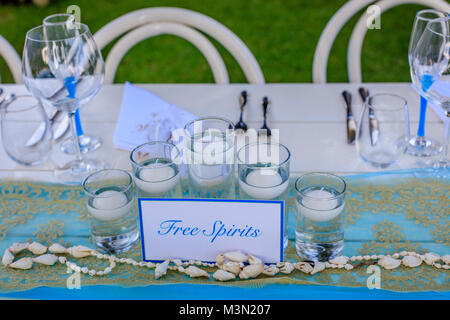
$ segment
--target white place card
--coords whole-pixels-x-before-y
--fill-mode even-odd
[[[141,230],[141,238],[144,261],[162,261],[168,258],[186,260],[200,260],[206,262],[214,262],[217,255],[225,252],[239,250],[245,253],[250,253],[260,258],[266,263],[274,263],[283,261],[283,217],[284,205],[282,201],[237,200],[213,199],[178,199],[167,198],[163,199],[138,199]]]

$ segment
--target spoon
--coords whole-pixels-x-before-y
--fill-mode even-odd
[[[262,103],[264,119],[263,125],[260,130],[261,131],[265,132],[267,136],[271,136],[271,131],[267,125],[267,112],[269,104],[270,103],[267,97],[264,97],[262,101]]]
[[[247,97],[248,99],[247,91],[243,90],[245,91],[242,91],[239,98],[240,110],[240,116],[239,120],[235,125],[235,130],[240,129],[244,131],[244,132],[248,130],[248,126],[244,123],[243,118],[243,112],[244,108],[247,103]]]

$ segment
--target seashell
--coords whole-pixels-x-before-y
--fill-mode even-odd
[[[400,260],[387,256],[384,257],[378,260],[378,265],[382,266],[385,269],[394,269],[401,265],[401,260]]]
[[[446,264],[450,264],[450,255],[448,254],[446,255],[445,255],[441,257],[442,261]]]
[[[92,255],[92,253],[94,250],[84,246],[80,245],[78,246],[74,246],[67,249],[67,253],[76,258],[81,258],[86,257]]]
[[[58,258],[56,255],[52,254],[45,254],[38,257],[34,258],[33,257],[33,262],[50,266],[55,264],[58,259]]]
[[[265,267],[265,268],[263,272],[262,272],[264,275],[273,276],[279,273],[280,271],[280,269],[275,266],[277,265],[271,265],[267,267]]]
[[[244,267],[243,269],[239,274],[240,279],[244,279],[255,278],[264,271],[264,264],[254,264]]]
[[[225,258],[226,258],[232,261],[239,262],[247,262],[249,257],[240,251],[231,251],[233,252],[228,252],[224,254]]]
[[[3,265],[7,266],[11,264],[14,260],[14,255],[8,250],[10,249],[6,249],[2,258],[2,261]]]
[[[348,260],[348,257],[344,256],[339,256],[333,259],[329,260],[330,263],[339,265],[343,265],[347,264]]]
[[[216,262],[218,266],[219,264],[219,266],[225,263],[226,262],[226,258],[223,254],[219,254],[216,258]]]
[[[170,258],[162,263],[156,265],[155,272],[155,279],[158,279],[163,276],[166,275],[168,266],[170,262]]]
[[[30,244],[27,249],[31,252],[36,255],[40,255],[45,253],[47,251],[47,247],[37,242],[34,242]]]
[[[304,273],[308,274],[312,272],[313,271],[313,267],[309,263],[305,262],[298,262],[294,264],[294,267],[301,272]]]
[[[314,265],[313,269],[310,274],[313,275],[316,273],[323,271],[325,268],[325,263],[317,261],[313,263],[315,264]]]
[[[234,274],[221,269],[219,269],[213,274],[213,278],[216,280],[221,281],[228,281],[234,279],[235,279],[236,276]]]
[[[347,270],[352,270],[354,268],[353,265],[349,264],[347,264],[343,267]]]
[[[296,270],[295,269],[294,265],[292,263],[288,262],[286,262],[284,266],[280,269],[280,273],[281,272],[285,274],[289,274],[293,272],[292,271]]]
[[[432,264],[440,260],[440,256],[434,253],[427,253],[423,256],[424,258],[426,263],[428,264]]]
[[[254,255],[248,254],[248,260],[249,264],[261,264],[262,262],[263,261],[258,258],[253,256]]]
[[[49,252],[55,253],[58,254],[63,254],[67,252],[67,249],[61,245],[57,243],[54,243],[48,248]]]
[[[422,264],[422,260],[419,258],[414,256],[408,255],[410,256],[405,256],[402,260],[403,265],[407,266],[408,267],[416,267]]]
[[[16,242],[18,243],[14,243],[9,247],[9,251],[14,255],[28,248],[29,244],[30,243]]]
[[[32,267],[33,262],[31,258],[29,257],[24,257],[8,265],[8,267],[13,268],[26,270],[27,269],[31,269]]]
[[[237,276],[240,272],[241,271],[241,267],[240,263],[230,261],[220,266],[220,270],[221,269],[228,272],[232,273]]]
[[[195,266],[190,266],[184,270],[184,273],[188,275],[192,278],[203,277],[209,278],[210,277],[209,273],[204,270],[199,268]]]
[[[182,261],[179,259],[175,259],[171,260],[177,267],[182,266]]]

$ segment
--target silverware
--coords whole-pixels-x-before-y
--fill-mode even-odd
[[[4,99],[0,101],[0,108],[2,108],[7,106],[11,103],[16,99],[16,95],[12,93],[13,94],[10,94],[4,98]]]
[[[34,146],[40,142],[43,138],[45,133],[46,127],[46,123],[44,122],[39,125],[39,126],[34,132],[30,138],[27,142],[25,146],[30,147]],[[61,112],[57,109],[49,119],[49,123],[51,127],[54,121],[60,113]]]
[[[264,132],[267,136],[271,136],[271,131],[267,125],[267,113],[269,105],[269,99],[266,97],[265,96],[262,100],[263,114],[264,118],[263,125],[260,130],[260,133],[264,134]]]
[[[70,120],[68,116],[66,115],[57,126],[55,130],[54,131],[53,138],[55,141],[63,137],[68,130],[70,126]]]
[[[244,131],[244,132],[248,130],[248,126],[244,123],[243,118],[243,112],[244,108],[247,103],[247,97],[248,99],[247,91],[243,90],[245,91],[242,91],[240,97],[239,96],[240,112],[240,116],[239,120],[235,125],[235,130],[240,129]]]
[[[346,103],[347,117],[346,115],[347,121],[347,143],[350,144],[354,143],[356,135],[356,123],[354,119],[352,110],[351,106],[352,100],[352,95],[347,91],[343,91],[342,94]]]
[[[375,116],[375,111],[371,108],[369,108],[369,127],[371,142],[372,146],[376,144],[379,136],[379,128],[378,121]],[[368,89],[361,87],[358,91],[364,103],[365,103],[370,94],[369,93]]]

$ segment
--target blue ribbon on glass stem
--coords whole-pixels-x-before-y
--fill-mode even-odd
[[[77,81],[76,81],[74,76],[70,76],[65,79],[64,84],[69,94],[70,99],[71,98],[75,98],[75,94]],[[83,131],[79,115],[79,111],[78,108],[75,112],[75,117],[76,131],[78,136],[79,136],[83,135]]]

